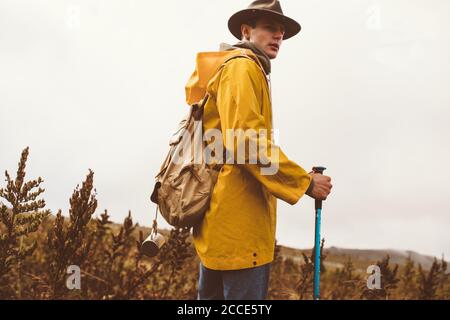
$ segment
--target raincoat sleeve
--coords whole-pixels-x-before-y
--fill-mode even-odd
[[[231,147],[235,156],[233,163],[243,167],[262,184],[263,184],[272,195],[292,205],[300,199],[308,189],[312,178],[304,169],[294,162],[288,159],[281,149],[270,140],[271,134],[268,130],[267,122],[271,119],[265,119],[261,112],[262,108],[261,104],[263,92],[263,75],[255,62],[245,58],[237,58],[228,62],[223,68],[217,91],[217,106],[221,121],[221,126],[225,149],[231,153]],[[261,129],[265,129],[267,135],[255,134],[257,135],[247,134],[244,139],[239,139],[225,133],[229,130],[235,132],[241,129],[245,132],[249,129],[255,129],[248,131],[259,133]],[[256,143],[257,147],[262,146],[266,147],[265,158],[260,156],[261,152],[250,149],[250,143]],[[244,142],[245,162],[239,161],[238,150]],[[255,157],[259,160],[255,163],[248,160]],[[231,140],[235,141],[230,146]]]

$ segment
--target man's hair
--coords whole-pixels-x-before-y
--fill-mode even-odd
[[[258,20],[260,18],[258,17],[254,17],[250,19],[246,24],[250,25],[253,28],[255,28]]]

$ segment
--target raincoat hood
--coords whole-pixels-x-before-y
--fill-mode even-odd
[[[185,87],[186,101],[189,106],[200,101],[205,95],[208,84],[223,63],[227,60],[235,56],[244,55],[250,56],[251,58],[260,63],[267,73],[267,61],[263,62],[265,53],[255,46],[253,52],[252,46],[244,43],[241,41],[233,46],[223,43],[220,46],[220,51],[204,52],[199,52],[196,57],[196,66]],[[268,67],[270,73],[270,59],[266,56],[269,64]]]

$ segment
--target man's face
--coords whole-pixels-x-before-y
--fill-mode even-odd
[[[246,35],[248,40],[254,43],[263,49],[267,55],[271,59],[275,59],[281,46],[281,45],[285,31],[284,26],[275,20],[268,18],[263,17],[257,20],[255,28],[251,28],[251,27],[247,25],[243,25],[241,29],[245,37]]]

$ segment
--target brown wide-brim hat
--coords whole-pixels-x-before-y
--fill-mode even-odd
[[[301,28],[300,24],[295,20],[284,15],[279,1],[273,0],[256,0],[251,3],[248,8],[237,12],[230,17],[228,21],[228,27],[230,31],[236,38],[241,39],[241,24],[247,23],[255,18],[264,17],[272,18],[284,25],[285,31],[283,39],[284,40],[288,39],[300,32]]]

